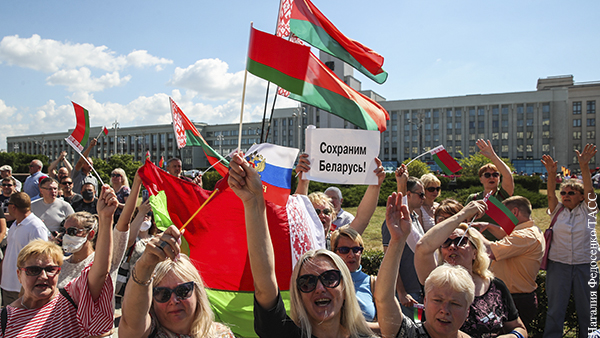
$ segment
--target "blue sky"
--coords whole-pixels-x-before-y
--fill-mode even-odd
[[[76,125],[71,100],[89,109],[92,126],[110,125],[116,118],[122,126],[170,123],[168,96],[172,97],[192,120],[210,123],[229,123],[239,120],[242,86],[250,22],[263,31],[274,33],[279,4],[278,0],[182,1],[68,1],[47,0],[43,1],[0,1],[0,149],[6,149],[6,136],[64,132]],[[354,72],[364,88],[374,90],[389,100],[535,90],[537,78],[571,73],[577,82],[600,81],[599,55],[600,1],[471,1],[325,0],[314,0],[314,4],[346,35],[368,46],[385,57],[384,69],[389,73],[388,81],[381,86]],[[262,113],[266,82],[249,74],[245,110],[245,120],[259,120]],[[296,102],[277,99],[281,106],[296,106]]]

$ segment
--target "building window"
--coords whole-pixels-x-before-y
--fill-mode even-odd
[[[439,118],[439,111],[438,109],[434,109],[433,112],[433,117],[435,118]]]
[[[469,136],[469,139],[474,141],[475,139],[476,141],[476,135],[473,133],[472,132]]]
[[[485,115],[485,108],[481,107],[479,108],[478,109],[478,116],[482,116]]]
[[[573,114],[576,115],[580,115],[582,111],[582,106],[581,102],[573,102]]]
[[[502,123],[502,127],[508,127],[508,120],[503,120]]]
[[[475,152],[475,146],[469,146],[469,152],[470,154],[474,154]]]
[[[542,133],[542,137],[545,138],[549,138],[550,132],[548,131],[543,131]]]
[[[474,121],[470,121],[469,123],[469,127],[470,129],[474,129],[475,127],[475,123]]]
[[[457,117],[461,117],[462,113],[462,112],[461,108],[455,108],[455,116]]]
[[[521,144],[519,145],[517,145],[517,152],[523,152],[523,145]]]
[[[411,130],[410,129],[410,124],[405,124],[404,126],[404,130],[407,131]]]
[[[454,140],[453,139],[453,135],[452,134],[448,134],[447,136],[447,140],[450,141]]]
[[[492,140],[498,140],[499,138],[499,133],[492,133]]]
[[[587,101],[587,110],[586,108],[587,114],[595,114],[596,112],[596,101]]]
[[[524,109],[523,105],[518,105],[517,108],[517,114],[522,114],[524,113]]]
[[[392,111],[392,121],[396,121],[398,118],[398,111]]]
[[[586,135],[588,140],[591,139],[595,139],[595,131],[587,131]]]
[[[550,145],[548,144],[543,144],[542,147],[542,152],[546,152],[546,153],[550,151]]]
[[[460,134],[455,135],[455,140],[460,141],[462,140],[462,134],[458,133]]]
[[[475,113],[475,109],[474,107],[470,107],[469,110],[469,116],[473,116],[477,115]]]
[[[478,128],[483,129],[484,127],[484,121],[478,121]]]
[[[533,119],[527,119],[526,124],[528,126],[533,126]]]
[[[574,144],[573,147],[573,151],[581,151],[581,144]]]
[[[542,108],[542,112],[545,113],[549,113],[550,111],[550,105],[548,104],[543,104]]]
[[[502,106],[502,115],[508,115],[509,111],[509,110],[508,106]]]
[[[590,118],[592,119],[587,119],[587,126],[595,126],[595,118]]]
[[[484,133],[479,133],[478,136],[479,139],[485,139],[485,137],[486,137]]]
[[[527,139],[533,139],[533,132],[529,131],[527,133]]]
[[[550,120],[548,118],[544,118],[542,122],[542,126],[549,126],[550,124]]]
[[[501,151],[506,153],[509,150],[508,145],[502,145],[501,150]]]
[[[498,128],[499,126],[499,121],[492,121],[492,128]]]
[[[450,122],[448,124],[447,122],[447,127],[448,129],[452,129],[453,124],[454,123]]]
[[[517,132],[517,139],[523,139],[524,135],[524,133],[522,132]]]
[[[433,129],[436,130],[440,129],[439,128],[439,123],[434,123],[433,125]]]
[[[526,112],[529,114],[533,113],[534,108],[532,104],[528,104],[526,107]]]
[[[574,131],[573,134],[573,139],[577,140],[581,139],[581,131]]]
[[[519,127],[523,127],[523,120],[517,120],[517,126]]]
[[[508,132],[503,132],[502,134],[502,138],[503,140],[507,140],[508,138]]]
[[[573,119],[573,127],[581,127],[581,119]]]
[[[452,117],[452,109],[447,109],[446,114],[447,117],[450,118]]]
[[[495,115],[499,115],[499,107],[497,106],[493,106],[492,109],[492,114]]]

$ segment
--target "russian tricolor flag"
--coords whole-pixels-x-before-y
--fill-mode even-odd
[[[291,177],[294,164],[299,151],[298,149],[285,147],[266,143],[254,145],[246,152],[246,158],[249,162],[254,164],[255,168],[261,176],[263,184],[265,199],[279,205],[285,206],[291,191]]]

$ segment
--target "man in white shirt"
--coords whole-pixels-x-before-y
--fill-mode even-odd
[[[18,299],[21,286],[17,276],[17,258],[21,249],[31,241],[37,239],[48,240],[50,234],[42,221],[30,211],[31,201],[28,194],[22,192],[18,192],[11,195],[8,205],[8,211],[15,219],[13,226],[8,230],[7,246],[2,266],[2,276],[0,286],[2,290],[2,305],[5,306]]]
[[[74,212],[74,211],[70,204],[61,199],[57,198],[58,192],[58,182],[53,178],[47,177],[40,182],[40,193],[42,198],[31,203],[31,210],[46,226],[51,233],[58,231],[61,223],[66,217]]]

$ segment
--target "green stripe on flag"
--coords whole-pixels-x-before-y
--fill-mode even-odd
[[[514,214],[500,201],[492,195],[490,195],[488,199],[491,203],[503,212],[515,225],[518,224],[518,220]]]
[[[289,91],[297,94],[302,95],[304,86],[304,80],[298,79],[290,76],[278,70],[268,66],[255,61],[250,58],[248,58],[247,70],[251,73],[261,78],[268,80]]]
[[[368,70],[359,62],[342,46],[334,39],[321,27],[315,25],[308,21],[294,19],[290,19],[290,30],[297,36],[311,45],[347,63],[372,80],[380,84],[384,83],[387,79],[388,73],[384,71],[376,75],[372,73]]]
[[[151,195],[149,198],[153,213],[155,222],[159,230],[164,231],[170,226],[174,224],[171,219],[167,207],[167,200],[166,195],[164,191],[159,191],[157,195]],[[182,252],[189,256],[190,252],[189,245],[184,237],[182,238],[182,242],[180,247]]]
[[[446,175],[451,175],[453,174],[451,170],[449,170],[445,164],[441,161],[437,155],[433,155],[433,158],[437,165],[443,170]]]
[[[213,311],[215,315],[215,320],[229,326],[237,337],[257,337],[254,328],[254,317],[253,312],[254,296],[254,292],[227,291],[211,289],[205,288]],[[289,291],[281,291],[281,296],[283,300],[286,310],[289,316],[290,302],[290,295]]]

